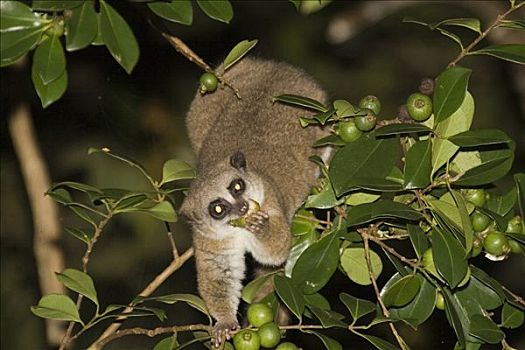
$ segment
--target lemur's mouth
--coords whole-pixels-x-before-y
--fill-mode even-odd
[[[248,202],[244,201],[238,201],[239,206],[235,208],[237,212],[242,213],[238,218],[229,220],[229,225],[236,227],[240,227],[244,228],[246,225],[246,217],[256,212],[260,211],[260,204],[256,201],[252,199],[249,199]]]

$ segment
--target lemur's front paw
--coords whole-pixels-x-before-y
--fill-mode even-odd
[[[218,348],[227,340],[231,339],[232,335],[231,332],[240,329],[239,323],[235,320],[230,322],[226,321],[216,323],[212,331],[212,337],[211,341],[213,346]]]
[[[263,211],[258,211],[254,213],[253,213],[246,217],[246,229],[255,234],[258,234],[262,232],[267,225],[269,220],[269,216],[267,212]]]

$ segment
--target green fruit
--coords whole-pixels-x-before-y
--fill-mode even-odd
[[[376,123],[376,117],[373,111],[369,110],[368,114],[364,116],[356,116],[354,119],[355,124],[358,129],[362,131],[369,131],[373,129],[375,127]]]
[[[260,303],[250,304],[247,313],[248,322],[255,327],[260,327],[265,324],[273,321],[274,317],[273,313],[270,307],[265,304]]]
[[[520,244],[516,241],[512,239],[508,239],[508,244],[511,252],[517,254],[522,254],[523,252],[523,250]]]
[[[522,233],[522,220],[520,216],[515,216],[510,220],[506,229],[506,232],[511,233]]]
[[[507,238],[503,233],[496,231],[492,231],[485,237],[483,242],[483,246],[486,252],[492,255],[496,256],[500,256],[508,253],[510,249]]]
[[[408,112],[411,118],[417,121],[423,121],[427,119],[431,116],[432,112],[432,101],[429,96],[427,96],[421,93],[414,93],[408,97],[406,104]]]
[[[343,141],[348,142],[352,142],[356,140],[362,135],[362,131],[358,129],[354,121],[350,120],[351,121],[347,121],[339,123],[338,132],[339,135]]]
[[[207,73],[202,74],[200,78],[200,82],[201,86],[200,87],[200,91],[201,93],[212,92],[216,90],[217,89],[218,81],[217,77],[214,74],[206,72]]]
[[[444,297],[442,293],[438,292],[436,296],[436,299],[435,304],[436,308],[440,310],[444,310],[445,308],[445,302]]]
[[[381,103],[377,97],[372,95],[369,95],[362,98],[359,103],[359,107],[363,109],[370,109],[376,115],[378,115],[381,109]]]
[[[279,342],[281,338],[281,333],[279,328],[274,322],[270,322],[265,324],[258,329],[257,333],[259,334],[261,346],[267,348],[272,348],[276,346]]]
[[[480,212],[476,211],[471,215],[471,219],[472,227],[476,232],[480,232],[486,229],[492,220],[486,215]]]
[[[475,206],[479,208],[483,207],[485,205],[486,201],[486,194],[485,190],[481,189],[469,189],[464,192],[466,200],[471,203]]]
[[[233,339],[233,343],[236,350],[256,350],[260,349],[260,340],[259,335],[255,331],[248,329],[244,329],[235,334]]]
[[[282,343],[274,350],[298,350],[298,347],[294,344],[290,342],[284,342],[286,343]]]

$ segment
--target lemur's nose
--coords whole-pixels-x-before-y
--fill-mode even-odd
[[[249,207],[249,206],[248,202],[247,202],[243,200],[237,202],[237,207],[240,214],[243,215],[248,211]]]

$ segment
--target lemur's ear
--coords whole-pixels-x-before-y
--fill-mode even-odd
[[[239,170],[246,170],[246,159],[244,155],[241,151],[236,151],[230,158],[230,164],[235,168]]]

